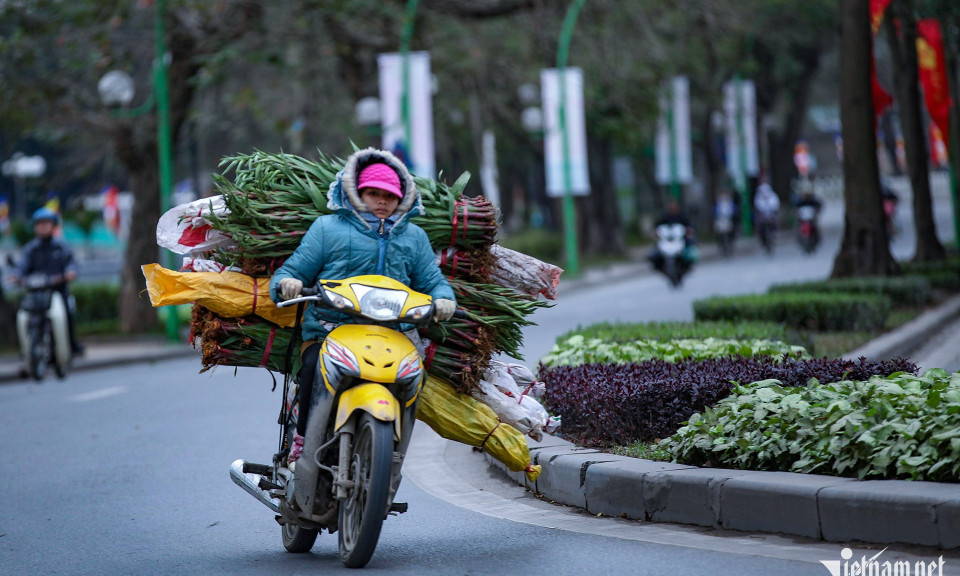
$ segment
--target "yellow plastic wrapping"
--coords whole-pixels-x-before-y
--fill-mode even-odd
[[[294,327],[297,307],[278,308],[269,295],[269,278],[256,278],[235,272],[178,272],[163,268],[158,264],[148,264],[142,266],[151,303],[154,307],[184,304],[195,302],[223,317],[232,318],[254,314],[283,327]]]
[[[522,471],[532,483],[541,473],[541,466],[531,464],[529,450],[524,435],[510,425],[500,422],[492,409],[471,397],[459,393],[447,382],[429,375],[420,393],[420,400],[417,411],[417,418],[427,424],[442,437],[482,449],[504,464],[512,471]]]

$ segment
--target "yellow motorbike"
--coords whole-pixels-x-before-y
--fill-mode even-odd
[[[286,550],[299,554],[311,550],[320,531],[338,532],[339,559],[348,567],[366,566],[374,552],[384,519],[392,513],[405,513],[407,504],[393,501],[401,480],[401,467],[414,425],[418,396],[426,376],[421,354],[411,339],[400,330],[400,324],[423,325],[431,320],[435,309],[431,297],[414,291],[394,279],[368,274],[335,281],[319,281],[315,289],[304,288],[299,297],[277,304],[284,307],[312,301],[318,306],[356,316],[361,323],[341,325],[332,330],[322,344],[315,382],[298,384],[314,386],[314,399],[322,386],[334,397],[331,413],[322,418],[311,409],[301,458],[288,468],[285,461],[296,423],[295,390],[286,390],[281,422],[285,427],[285,439],[271,466],[236,460],[229,471],[234,482],[276,512]],[[319,420],[327,423],[322,431],[314,424]]]

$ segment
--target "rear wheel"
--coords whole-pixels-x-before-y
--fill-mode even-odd
[[[387,510],[392,467],[393,445],[393,423],[378,420],[364,411],[360,416],[354,439],[351,461],[350,479],[354,484],[347,499],[339,504],[339,554],[342,561],[347,567],[356,568],[365,566],[373,555]]]
[[[310,529],[290,524],[284,524],[282,527],[282,536],[283,544],[286,550],[291,553],[305,553],[311,550],[318,536],[319,531],[315,529]]]

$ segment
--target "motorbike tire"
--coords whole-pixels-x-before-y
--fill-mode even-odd
[[[282,526],[282,539],[284,547],[289,553],[306,553],[311,550],[319,534],[319,530],[302,527],[287,523]]]
[[[354,484],[347,499],[339,504],[338,538],[340,559],[346,567],[357,568],[365,566],[373,555],[386,514],[391,480],[394,440],[393,423],[378,420],[368,413],[361,412],[354,437],[351,461],[350,479]]]
[[[41,381],[45,377],[50,361],[50,337],[49,332],[45,326],[37,330],[38,329],[31,330],[30,339],[31,339],[30,346],[29,368],[30,376],[37,381]]]
[[[664,272],[670,282],[671,286],[675,288],[680,286],[682,282],[682,277],[679,264],[675,258],[666,258],[664,264]]]

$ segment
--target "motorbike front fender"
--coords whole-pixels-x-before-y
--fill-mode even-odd
[[[51,323],[51,328],[53,336],[53,352],[57,363],[61,366],[67,366],[71,359],[71,345],[69,337],[69,330],[67,312],[67,306],[62,296],[59,292],[54,292],[52,296],[50,309],[46,312]]]
[[[401,434],[400,403],[385,386],[375,383],[365,383],[350,388],[341,393],[338,403],[334,429],[338,430],[347,422],[355,411],[360,410],[368,412],[375,418],[382,421],[393,422],[396,440],[400,439]]]

